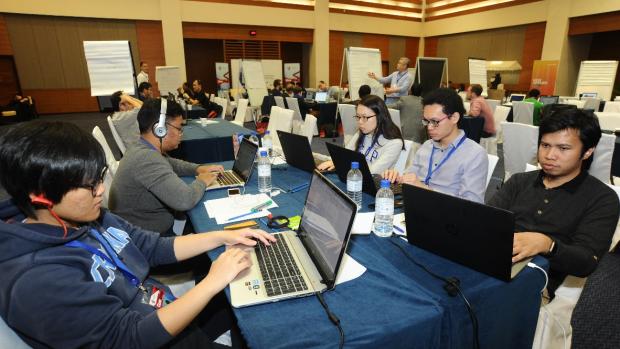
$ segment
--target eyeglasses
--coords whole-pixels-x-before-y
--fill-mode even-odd
[[[109,168],[105,165],[98,179],[92,183],[88,184],[84,184],[80,186],[79,187],[79,188],[90,189],[93,197],[97,196],[98,189],[99,187],[103,182],[108,169]]]
[[[360,120],[365,123],[366,122],[370,119],[376,116],[377,115],[364,116],[360,115],[356,115],[354,116],[359,122]]]
[[[182,127],[181,128],[174,125],[171,125],[173,124],[167,122],[166,125],[167,125],[175,129],[179,132],[180,135],[182,135],[184,131]]]
[[[450,118],[450,116],[447,116],[439,120],[428,120],[423,118],[421,122],[424,127],[432,126],[433,128],[438,127],[439,124],[444,120]]]

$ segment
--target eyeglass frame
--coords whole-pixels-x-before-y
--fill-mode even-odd
[[[105,176],[106,176],[108,169],[109,169],[107,165],[105,166],[104,166],[100,176],[99,177],[94,183],[88,184],[83,184],[78,187],[79,188],[87,189],[91,190],[92,196],[95,197],[97,196],[97,192],[99,188],[99,186],[103,184]]]
[[[178,127],[174,125],[173,126],[170,122],[166,122],[166,125],[171,127],[177,130],[181,136],[184,132],[184,131],[183,127]]]
[[[422,118],[421,122],[424,128],[425,127],[431,126],[434,128],[438,127],[441,122],[447,119],[451,118],[451,115],[445,117],[440,120],[428,120],[424,118]]]
[[[362,121],[365,123],[366,122],[370,119],[377,116],[375,113],[375,115],[365,116],[361,116],[356,114],[355,116],[354,114],[354,118],[356,118],[359,123],[360,119]]]

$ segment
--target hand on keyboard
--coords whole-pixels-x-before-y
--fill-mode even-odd
[[[206,283],[215,287],[218,292],[224,288],[242,271],[251,266],[252,262],[248,253],[240,249],[232,248],[234,249],[229,249],[222,253],[212,264],[209,272],[205,279]]]
[[[246,228],[232,231],[227,231],[222,234],[224,238],[224,244],[228,245],[232,245],[241,244],[248,246],[255,246],[257,243],[259,241],[268,246],[277,240],[271,235],[262,230],[258,229]]]
[[[214,172],[201,172],[201,173],[197,175],[197,179],[202,181],[208,186],[216,180],[219,174]]]

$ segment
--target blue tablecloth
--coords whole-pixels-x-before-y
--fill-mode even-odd
[[[184,132],[182,140],[178,148],[169,154],[173,157],[200,164],[214,162],[219,162],[233,160],[234,156],[231,136],[235,133],[250,134],[252,131],[228,121],[220,119],[209,119],[210,124],[204,126],[197,120],[188,120],[187,125],[183,127]]]
[[[459,297],[450,297],[443,289],[443,284],[409,261],[390,240],[400,245],[415,259],[440,275],[457,277],[479,320],[481,348],[531,348],[540,304],[540,291],[544,285],[544,277],[541,272],[527,267],[509,284],[474,271],[411,245],[399,238],[380,238],[373,234],[366,236],[352,236],[347,253],[368,269],[360,278],[337,286],[333,291],[325,293],[324,297],[331,310],[339,317],[345,334],[345,348],[466,348],[472,345],[472,325],[464,303]],[[338,331],[329,320],[319,302],[314,296],[233,310],[244,337],[251,348],[337,348],[339,336]],[[294,193],[282,193],[272,199],[280,206],[271,210],[273,214],[290,216],[301,214],[307,190]],[[310,180],[310,174],[285,165],[286,170],[272,170],[272,184],[285,190]],[[196,231],[209,231],[222,228],[209,218],[201,201],[188,215]],[[227,195],[225,190],[207,192],[203,200],[219,198]],[[247,193],[257,193],[257,179],[254,173],[246,189]],[[364,209],[375,200],[364,193],[363,199]],[[549,267],[545,258],[536,257],[534,262],[543,267]],[[341,188],[346,188],[334,174],[329,178]],[[220,248],[210,252],[210,256],[215,259],[224,249]]]

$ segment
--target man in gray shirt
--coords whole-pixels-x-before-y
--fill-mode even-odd
[[[401,122],[401,126],[403,138],[411,140],[421,146],[428,138],[426,128],[422,123],[423,108],[421,95],[422,91],[421,85],[417,83],[413,83],[411,90],[411,95],[402,96],[398,102],[394,106],[395,109],[400,110]]]
[[[430,139],[423,144],[416,154],[412,165],[402,176],[396,170],[388,170],[384,172],[383,177],[393,182],[405,183],[441,192],[480,203],[484,202],[488,164],[488,157],[484,149],[477,143],[467,138],[464,132],[457,127],[458,122],[465,112],[462,100],[455,91],[447,88],[440,88],[429,93],[423,100],[424,110],[423,123],[427,128]]]
[[[112,116],[112,122],[126,149],[130,145],[138,142],[140,135],[137,119],[138,112],[142,106],[143,102],[121,91],[116,91],[111,97],[111,101],[114,112]]]
[[[171,234],[175,211],[185,211],[194,207],[203,196],[206,186],[213,182],[223,169],[221,165],[202,166],[169,157],[166,153],[178,147],[183,131],[181,123],[183,110],[179,104],[173,101],[167,101],[165,124],[167,131],[165,136],[160,138],[154,132],[154,128],[158,123],[160,115],[161,99],[150,99],[145,102],[138,114],[140,137],[138,143],[132,144],[120,162],[110,190],[109,206],[111,210],[131,223],[146,229],[166,234]],[[196,180],[187,185],[179,176],[196,176]]]

